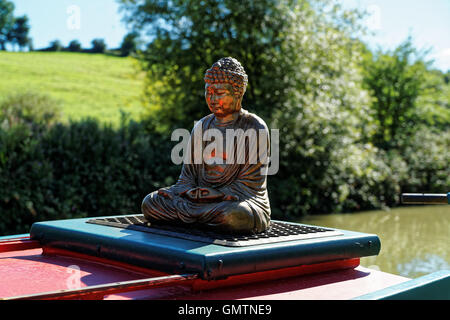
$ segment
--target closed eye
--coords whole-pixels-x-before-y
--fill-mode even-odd
[[[229,94],[229,91],[227,90],[220,90],[216,91],[217,96],[218,95],[222,95]]]

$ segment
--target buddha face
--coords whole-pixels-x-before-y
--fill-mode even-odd
[[[233,88],[230,84],[226,83],[219,83],[209,84],[207,83],[205,87],[205,95],[206,101],[210,110],[216,117],[220,119],[224,119],[228,117],[234,113],[240,110],[241,106],[239,97],[236,97],[234,93]]]

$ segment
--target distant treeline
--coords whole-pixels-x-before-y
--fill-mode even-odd
[[[92,53],[100,54],[105,53],[113,53],[117,55],[124,56],[128,56],[136,53],[138,45],[138,34],[133,32],[127,34],[124,38],[120,47],[113,49],[108,49],[104,39],[98,38],[92,40],[91,44],[91,48],[83,48],[81,43],[77,40],[72,40],[66,47],[62,44],[60,40],[55,40],[51,42],[47,48],[39,49],[34,51],[47,52],[69,52]]]
[[[29,34],[31,29],[29,19],[27,15],[16,17],[14,15],[15,6],[11,1],[5,0],[0,0],[0,50],[7,51],[7,44],[9,44],[14,48],[18,47],[21,52],[27,49],[30,51],[48,51],[46,52],[57,51],[82,52],[87,53],[111,53],[122,56],[128,56],[136,53],[138,45],[138,39],[139,35],[135,32],[128,33],[123,39],[121,46],[116,49],[107,50],[107,46],[104,39],[96,39],[92,40],[92,48],[82,48],[81,43],[77,40],[72,40],[66,48],[59,40],[52,41],[47,48],[37,49],[34,48],[33,41]]]

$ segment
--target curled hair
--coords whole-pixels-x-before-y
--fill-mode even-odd
[[[206,71],[205,78],[204,77],[205,82],[209,84],[218,83],[228,83],[232,85],[235,95],[242,97],[245,93],[247,87],[248,81],[248,77],[239,61],[231,57],[227,57],[221,59],[215,63],[214,63],[212,67]]]

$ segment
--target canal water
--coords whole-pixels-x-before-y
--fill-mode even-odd
[[[381,250],[379,256],[362,258],[360,265],[374,269],[411,278],[416,278],[440,270],[450,270],[450,205],[420,206],[415,207],[409,206],[392,209],[388,211],[375,211],[347,214],[313,215],[303,218],[297,222],[333,228],[377,234],[381,241]]]

